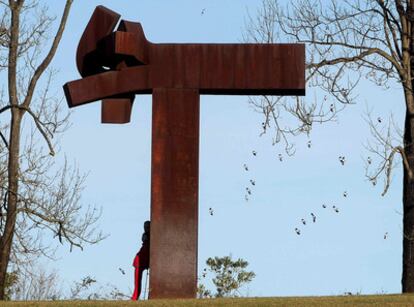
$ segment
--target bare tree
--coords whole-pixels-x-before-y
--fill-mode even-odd
[[[9,284],[7,289],[8,295],[8,300],[55,300],[64,298],[63,297],[62,283],[56,270],[53,270],[49,272],[43,267],[33,261],[28,266],[16,266],[14,270],[9,275],[15,277],[12,283]]]
[[[295,0],[283,7],[275,0],[264,0],[256,18],[251,18],[246,36],[250,39],[269,42],[280,38],[294,42],[306,43],[307,53],[307,80],[309,86],[316,86],[335,98],[338,108],[333,104],[328,105],[333,111],[355,101],[354,93],[358,82],[364,77],[380,87],[387,88],[390,82],[401,84],[406,110],[405,124],[395,123],[391,120],[390,126],[383,130],[372,119],[368,119],[370,129],[374,137],[374,145],[368,145],[368,149],[379,158],[380,162],[375,169],[367,174],[372,183],[376,184],[379,177],[384,176],[384,195],[388,189],[397,153],[403,166],[403,263],[402,292],[414,292],[414,227],[414,183],[413,179],[414,163],[414,94],[413,90],[414,60],[414,0],[349,0],[337,1]],[[307,129],[311,127],[307,118],[314,118],[314,111],[323,109],[323,102],[309,105],[297,99],[296,108],[291,108]],[[265,116],[267,125],[269,117],[277,127],[281,126],[276,119],[266,114],[274,109],[272,104],[266,109],[269,103],[258,104]],[[402,131],[400,141],[398,137],[398,130]],[[372,163],[369,157],[368,166]],[[280,133],[280,129],[276,129],[276,133]],[[285,102],[279,104],[284,107]]]
[[[0,73],[8,83],[1,88],[0,96],[0,300],[5,298],[6,275],[10,264],[18,265],[26,263],[34,256],[53,256],[54,248],[50,239],[54,238],[62,244],[66,242],[72,247],[81,247],[86,243],[97,243],[104,237],[96,230],[95,225],[101,213],[94,208],[82,208],[80,204],[80,196],[84,186],[85,176],[79,173],[76,167],[70,166],[65,159],[56,157],[58,136],[68,128],[68,116],[61,109],[60,93],[53,93],[51,85],[55,72],[49,66],[55,54],[63,34],[71,6],[73,0],[66,0],[56,32],[52,33],[55,18],[49,15],[46,7],[36,0],[10,0],[0,2]]]
[[[114,285],[110,283],[103,284],[99,282],[91,276],[86,276],[77,281],[73,282],[69,288],[65,287],[60,276],[55,269],[50,270],[43,264],[38,263],[37,259],[33,259],[28,265],[18,266],[13,266],[11,272],[8,273],[8,282],[6,291],[7,295],[6,300],[32,301],[39,300],[129,300],[130,296],[122,292]]]

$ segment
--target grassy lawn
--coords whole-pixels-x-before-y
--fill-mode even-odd
[[[317,297],[296,297],[274,298],[249,298],[227,299],[184,300],[159,300],[132,302],[133,301],[45,301],[13,302],[0,302],[0,306],[13,307],[42,307],[55,306],[60,307],[79,306],[83,307],[96,306],[100,307],[119,306],[143,306],[147,307],[186,306],[274,306],[414,306],[414,295],[374,295],[370,296],[339,296]]]

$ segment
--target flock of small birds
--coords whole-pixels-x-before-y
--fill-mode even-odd
[[[249,201],[249,197],[252,195],[252,187],[256,186],[256,181],[250,178],[250,185],[245,188],[246,193],[245,196],[245,201]],[[346,156],[339,156],[338,159],[341,165],[344,166],[346,162]],[[310,216],[312,223],[316,223],[318,217],[311,211]],[[331,207],[334,212],[338,214],[341,212],[338,206],[332,205]],[[294,230],[297,235],[301,235],[301,229],[296,226]],[[303,226],[307,226],[307,222],[305,218],[301,218],[301,222]],[[250,170],[246,162],[243,166],[244,170],[247,172]],[[347,191],[343,191],[342,195],[345,199],[349,196]],[[283,155],[279,152],[278,158],[281,163],[283,160]],[[307,143],[307,148],[311,148],[312,144],[311,139]],[[372,159],[368,155],[367,159],[367,163],[370,164],[372,163]],[[252,155],[257,158],[257,151],[253,150]],[[209,213],[212,217],[213,213],[212,208],[209,208]],[[322,209],[328,208],[327,204],[322,204]],[[381,124],[382,120],[379,116],[376,120]],[[388,238],[388,232],[386,232],[383,238],[386,239]],[[335,106],[331,105],[331,111],[334,112],[334,107]],[[373,185],[377,184],[373,180]]]
[[[345,156],[339,156],[338,158],[341,165],[344,166],[346,161],[346,160]],[[332,210],[336,213],[340,213],[340,209],[336,206],[332,204]],[[316,223],[316,216],[312,211],[310,214],[313,223]],[[295,226],[294,230],[297,235],[301,235],[301,229]],[[305,218],[301,218],[301,222],[304,226],[307,225],[306,219]],[[370,165],[372,162],[371,156],[370,158],[368,155],[367,159],[367,163]],[[342,195],[345,198],[349,197],[348,196],[348,192],[344,191]],[[385,241],[388,237],[388,232],[385,232],[383,238]],[[322,204],[322,209],[326,209],[329,207],[325,204]],[[379,116],[377,120],[380,124],[382,121],[380,117]],[[373,185],[375,185],[377,181],[373,180]],[[308,147],[310,148],[310,140],[308,143]],[[281,157],[280,153],[279,156]],[[280,161],[282,161],[281,158]]]
[[[312,212],[311,211],[310,215],[312,223],[316,223],[317,219],[317,216]],[[301,231],[297,226],[294,230],[297,235],[300,235],[301,233]],[[301,218],[301,222],[305,227],[307,224],[307,222],[305,218]],[[337,213],[339,213],[339,208],[335,207],[337,206],[332,206],[333,210]],[[328,207],[324,204],[323,203],[322,208],[326,208]]]
[[[251,186],[249,186],[245,187],[245,193],[246,191],[245,197],[245,201],[248,202],[249,200],[249,196],[253,195],[252,194],[252,187],[256,186],[256,181],[254,179],[250,179],[249,181]],[[243,164],[243,167],[245,171],[249,171],[249,168],[247,164]],[[253,150],[252,149],[252,154],[255,158],[257,155],[257,151]]]
[[[312,222],[315,223],[316,223],[317,219],[317,217],[312,211],[310,214]],[[338,206],[332,205],[331,207],[334,212],[336,213],[340,213],[340,210]],[[299,235],[301,234],[301,230],[297,227],[294,229],[297,235]],[[301,218],[301,222],[303,225],[307,225],[307,222],[305,218]],[[329,208],[328,207],[326,204],[322,204],[322,208],[325,209]],[[345,197],[347,197],[347,192],[345,191],[343,195]]]
[[[346,159],[345,156],[339,156],[339,161],[343,167],[345,164]],[[313,223],[316,223],[317,219],[316,215],[312,212],[311,211],[310,215]],[[333,205],[332,204],[332,209],[335,213],[339,213],[340,211],[340,210],[337,206]],[[301,231],[297,226],[294,230],[297,235],[301,235]],[[343,195],[344,199],[348,197],[348,192],[346,191],[344,191],[342,195]],[[301,223],[304,225],[306,225],[306,219],[302,218],[301,219]],[[326,209],[328,207],[326,204],[322,204],[322,209]],[[308,147],[310,147],[309,144]]]

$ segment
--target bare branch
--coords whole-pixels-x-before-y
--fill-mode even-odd
[[[307,65],[308,69],[324,67],[325,66],[331,66],[336,65],[342,63],[354,63],[364,59],[370,55],[377,54],[383,57],[387,60],[390,61],[397,70],[402,76],[405,76],[405,72],[400,65],[392,56],[388,54],[384,51],[377,48],[364,48],[368,50],[362,52],[357,55],[350,57],[339,57],[329,60],[323,60],[317,63],[312,63]],[[345,45],[341,44],[336,44],[342,46],[346,47]],[[317,42],[316,44],[321,44]]]
[[[399,146],[395,147],[395,150],[399,152],[402,157],[404,166],[407,172],[409,180],[413,180],[413,173],[409,165],[408,159],[404,149],[402,146]]]
[[[66,0],[65,8],[63,12],[58,30],[55,36],[51,47],[48,53],[44,59],[35,71],[29,83],[29,86],[23,104],[23,106],[27,108],[30,105],[36,85],[40,77],[49,65],[55,54],[58,46],[60,42],[67,20],[69,13],[73,0]]]
[[[42,123],[38,117],[38,116],[35,115],[31,109],[23,106],[20,106],[19,109],[23,110],[30,114],[33,119],[36,126],[38,130],[41,134],[46,142],[49,148],[49,154],[52,156],[56,155],[55,154],[55,150],[54,152],[53,146],[46,131],[44,129]]]
[[[2,132],[0,130],[0,137],[5,145],[7,149],[9,149],[9,145],[6,138]]]

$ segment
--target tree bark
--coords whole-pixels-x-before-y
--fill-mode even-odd
[[[414,180],[409,176],[407,168],[404,166],[403,181],[403,258],[402,291],[404,293],[414,292]],[[411,91],[406,91],[405,95],[407,108],[406,113],[404,135],[404,149],[408,162],[409,168],[414,172],[414,114],[412,110],[413,108],[414,98]]]
[[[5,300],[5,292],[7,268],[9,263],[12,244],[16,221],[18,196],[17,194],[18,188],[19,154],[20,148],[21,115],[19,109],[14,109],[12,113],[12,117],[10,133],[9,156],[8,171],[9,169],[8,178],[9,186],[8,184],[7,205],[7,217],[3,233],[0,239],[0,300]]]
[[[9,140],[8,165],[7,206],[6,210],[7,214],[5,225],[0,241],[0,300],[5,300],[5,294],[6,278],[16,221],[17,213],[19,169],[20,139],[22,113],[18,106],[17,79],[17,68],[18,52],[19,36],[20,14],[23,1],[18,2],[9,2],[9,8],[11,12],[10,33],[10,37],[8,57],[8,97],[11,108],[11,120]]]

